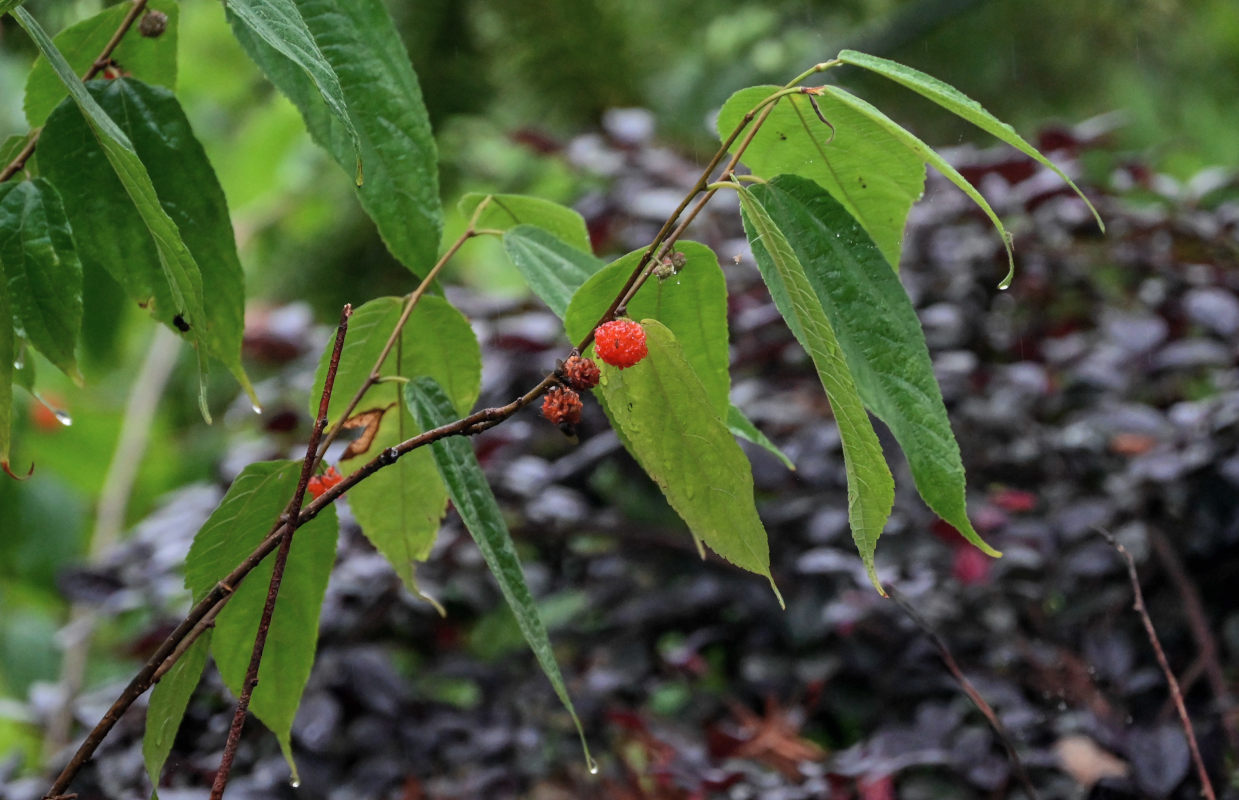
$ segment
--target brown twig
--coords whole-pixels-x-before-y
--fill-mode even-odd
[[[309,440],[296,491],[282,518],[287,520],[276,557],[265,603],[261,615],[246,674],[230,728],[219,768],[216,773],[211,793],[211,800],[221,800],[228,781],[253,691],[258,683],[258,675],[273,615],[295,532],[297,528],[296,510],[300,508],[317,460],[319,442],[326,427],[329,404],[352,311],[351,305],[346,304],[343,308],[338,326],[333,350],[322,390],[316,423]]]
[[[1216,796],[1199,750],[1193,727],[1187,712],[1179,685],[1171,669],[1146,607],[1135,563],[1129,551],[1107,530],[1098,527],[1094,529],[1111,544],[1124,560],[1134,597],[1133,607],[1141,620],[1160,667],[1166,679],[1185,734],[1187,738],[1189,749],[1201,783],[1201,793],[1208,800],[1216,800]]]
[[[92,79],[108,66],[111,61],[111,55],[119,45],[147,4],[148,0],[133,0],[133,4],[103,49],[82,78],[83,82]],[[30,133],[26,144],[13,160],[0,171],[0,183],[4,182],[23,169],[26,163],[35,151],[42,129],[38,128]]]
[[[718,189],[706,191],[715,170],[727,154],[728,150],[744,130],[756,121],[721,174],[729,174],[739,162],[740,158],[783,93],[776,93],[745,114],[741,121],[722,144],[689,192],[666,220],[613,302],[600,318],[594,328],[616,317],[641,287],[651,272],[650,265],[656,265]],[[704,191],[706,193],[684,220],[677,225],[681,217],[697,195]],[[576,347],[577,351],[583,352],[593,339],[593,328]]]
[[[1239,753],[1239,730],[1234,717],[1235,703],[1219,658],[1216,640],[1211,631],[1199,592],[1189,576],[1181,558],[1165,534],[1154,527],[1150,532],[1150,543],[1182,599],[1182,610],[1199,651],[1200,664],[1220,711],[1221,724],[1232,753]]]
[[[1011,736],[992,708],[975,687],[962,672],[945,642],[894,586],[887,586],[889,595],[925,634],[933,644],[943,662],[963,691],[986,718],[1005,749],[1017,777],[1023,789],[1032,800],[1038,800],[1039,796],[1018,754]]]

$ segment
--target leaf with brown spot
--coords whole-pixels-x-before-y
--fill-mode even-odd
[[[362,429],[360,435],[350,443],[341,456],[340,461],[347,460],[365,453],[369,450],[376,435],[385,412],[393,407],[395,402],[384,407],[374,408],[359,412],[345,421],[341,427],[347,430],[358,428]]]

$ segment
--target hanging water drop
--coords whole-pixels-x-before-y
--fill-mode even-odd
[[[296,789],[300,787],[301,783],[298,777],[295,776],[289,779],[289,784],[291,788]]]
[[[72,425],[73,421],[71,415],[65,410],[57,407],[49,403],[46,399],[36,392],[34,396],[37,401],[53,414],[56,420],[63,426],[67,427]]]
[[[262,415],[263,411],[262,407],[255,402],[251,404],[252,409],[255,414]]]
[[[590,756],[587,761],[589,773],[592,775],[597,775],[599,772],[599,766],[595,760]]]

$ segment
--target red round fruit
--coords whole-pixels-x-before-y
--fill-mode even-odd
[[[611,365],[621,369],[633,366],[642,360],[648,353],[645,333],[640,324],[628,319],[617,319],[599,326],[595,331],[595,351],[602,360]]]

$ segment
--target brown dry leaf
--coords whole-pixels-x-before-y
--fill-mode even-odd
[[[804,761],[821,761],[827,754],[818,744],[800,736],[801,722],[794,711],[782,708],[772,697],[767,697],[764,716],[759,716],[740,704],[732,704],[732,710],[740,725],[745,739],[732,754],[736,757],[753,759],[767,764],[789,775],[799,775],[799,764]]]
[[[369,409],[359,412],[345,421],[341,428],[346,430],[359,428],[363,429],[359,436],[351,442],[341,456],[339,460],[344,461],[363,454],[368,451],[377,433],[384,414],[396,404],[392,403],[385,407]]]
[[[1157,438],[1148,434],[1121,432],[1114,435],[1109,442],[1109,449],[1116,454],[1126,456],[1134,456],[1141,455],[1150,451],[1158,444]]]
[[[1130,768],[1127,763],[1103,749],[1090,738],[1082,735],[1069,735],[1059,739],[1053,747],[1063,769],[1085,788],[1090,788],[1103,778],[1122,778],[1129,774]]]

